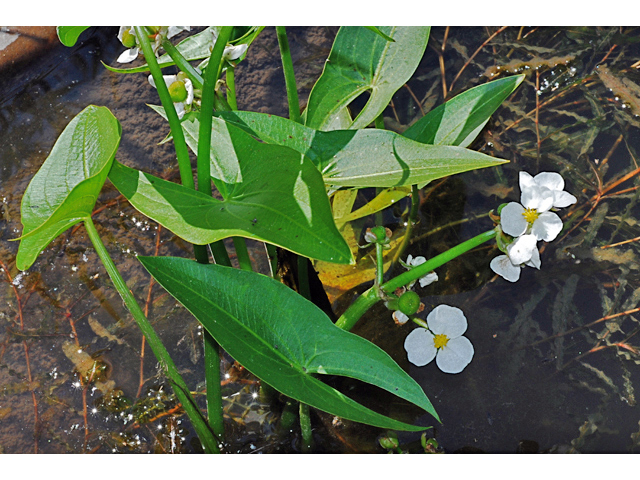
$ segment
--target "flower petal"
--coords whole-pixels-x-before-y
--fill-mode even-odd
[[[561,175],[555,172],[541,172],[534,177],[534,180],[537,185],[548,188],[551,190],[563,191],[564,187],[564,180]]]
[[[536,185],[522,190],[521,197],[521,203],[526,208],[536,209],[539,212],[546,212],[553,206],[554,200],[554,192],[548,188]]]
[[[432,333],[437,334],[443,334],[452,339],[460,336],[467,330],[467,320],[462,311],[458,308],[443,304],[432,310],[427,317],[427,323]]]
[[[530,234],[528,235],[523,235],[519,237],[507,247],[508,254],[509,258],[514,265],[520,265],[530,260],[536,245],[537,239],[535,235]]]
[[[553,241],[562,230],[563,224],[559,216],[552,212],[544,212],[536,219],[532,227],[531,232],[533,234],[538,238],[547,242]]]
[[[471,361],[474,354],[474,349],[472,343],[464,336],[457,337],[459,338],[450,339],[446,346],[439,350],[436,359],[436,363],[442,372],[451,374],[460,373]]]
[[[435,358],[437,351],[434,344],[434,336],[427,330],[423,328],[416,328],[407,336],[404,343],[404,347],[407,352],[408,360],[416,366],[423,366],[429,363]]]
[[[190,31],[190,26],[169,26],[167,32],[167,38],[171,38],[179,33],[184,30],[189,31]]]
[[[519,173],[519,182],[520,190],[523,191],[526,189],[536,185],[536,183],[534,179],[529,173],[522,171],[520,172]]]
[[[419,279],[419,283],[421,287],[425,287],[438,280],[438,276],[435,272],[431,272],[426,275],[422,277]]]
[[[413,266],[417,266],[421,264],[426,262],[426,258],[423,256],[416,256],[414,259],[410,254],[407,258],[407,264]]]
[[[235,60],[241,57],[245,53],[248,48],[248,44],[242,44],[235,46],[229,46],[225,47],[223,54],[223,58],[230,61]]]
[[[395,323],[401,325],[406,323],[409,319],[409,317],[401,311],[397,310],[398,311],[394,311],[392,315]]]
[[[138,57],[138,53],[139,51],[137,47],[136,47],[129,49],[124,52],[118,57],[116,61],[119,63],[129,63],[133,61]]]
[[[515,282],[519,279],[521,267],[517,266],[512,263],[507,255],[501,255],[496,257],[492,260],[490,264],[490,268],[497,274],[501,276],[505,279],[511,282]]]
[[[186,101],[185,99],[185,104],[187,105],[191,105],[193,101],[194,97],[194,92],[193,85],[190,79],[185,79],[185,85],[188,95]]]
[[[573,204],[577,202],[577,198],[569,193],[565,191],[554,191],[554,198],[553,207],[558,208],[563,208]]]
[[[518,203],[514,202],[511,202],[501,209],[501,227],[503,232],[513,237],[517,237],[525,233],[528,226],[527,222],[523,215],[524,211],[524,207]]]
[[[541,265],[541,261],[539,252],[537,248],[538,247],[535,247],[530,260],[525,263],[525,265],[536,268],[539,270]]]

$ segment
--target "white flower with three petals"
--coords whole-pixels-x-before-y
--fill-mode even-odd
[[[437,366],[445,373],[460,373],[472,360],[474,353],[473,344],[463,335],[467,328],[467,321],[462,310],[446,305],[440,305],[428,314],[426,321],[428,328],[416,328],[405,339],[404,347],[407,352],[408,360],[416,366],[425,366],[435,358]]]
[[[525,265],[540,269],[541,264],[539,252],[536,245],[537,241],[536,237],[531,234],[520,236],[512,243],[507,246],[507,254],[498,256],[493,259],[490,264],[490,268],[496,273],[511,282],[515,282],[519,279],[521,270]]]

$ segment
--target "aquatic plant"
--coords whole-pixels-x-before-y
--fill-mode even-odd
[[[369,383],[423,409],[436,419],[440,419],[425,392],[387,353],[371,342],[347,331],[379,300],[422,326],[406,337],[410,362],[424,365],[433,359],[444,372],[460,373],[471,360],[474,348],[463,335],[467,324],[463,312],[444,305],[435,308],[423,322],[415,317],[422,305],[412,288],[418,283],[422,288],[437,278],[433,270],[497,236],[515,266],[532,261],[536,252],[526,232],[548,241],[552,236],[545,221],[566,197],[563,185],[546,177],[521,178],[524,189],[517,223],[509,205],[502,209],[499,225],[430,259],[408,257],[406,272],[385,281],[385,250],[390,250],[392,238],[380,224],[364,236],[374,250],[373,286],[357,298],[335,322],[310,299],[309,260],[344,265],[354,264],[358,245],[351,244],[337,225],[337,211],[350,216],[358,189],[375,188],[378,195],[368,203],[371,214],[411,195],[410,225],[417,216],[419,190],[433,180],[507,162],[467,148],[500,105],[525,78],[521,74],[471,88],[428,113],[401,134],[385,129],[382,114],[394,94],[414,73],[427,47],[429,27],[344,27],[339,30],[323,72],[312,89],[306,109],[301,113],[285,28],[277,27],[289,108],[289,118],[237,110],[234,67],[249,54],[263,27],[209,27],[173,46],[169,38],[186,27],[127,27],[119,33],[124,46],[132,50],[122,60],[132,61],[141,51],[147,64],[127,69],[108,67],[120,73],[148,72],[163,105],[152,108],[168,121],[181,178],[181,185],[119,163],[115,158],[122,132],[118,121],[106,107],[89,106],[71,121],[25,192],[22,204],[23,232],[16,262],[19,269],[27,270],[51,241],[74,224],[82,222],[105,268],[164,369],[175,394],[191,420],[207,453],[218,452],[225,442],[219,361],[220,347],[268,386],[297,401],[304,446],[310,445],[309,406],[343,418],[391,430],[421,431],[427,429],[375,412],[322,381],[322,375],[344,376]],[[173,257],[138,257],[148,272],[204,326],[207,414],[202,413],[167,351],[107,253],[90,215],[107,177],[138,211],[192,244],[195,260]],[[245,243],[246,238],[265,242],[272,264],[271,277],[254,272]],[[292,252],[298,269],[296,291],[279,279],[277,248]],[[83,29],[59,26],[59,38],[67,45],[73,45]],[[368,91],[367,103],[352,118],[351,101]],[[231,237],[240,268],[232,268],[225,240]],[[181,71],[174,77],[164,76],[161,69],[172,65]],[[188,149],[197,155],[195,182]],[[517,237],[511,244],[504,234]]]

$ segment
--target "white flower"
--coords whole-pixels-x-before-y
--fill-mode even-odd
[[[132,35],[135,39],[136,45],[121,54],[116,61],[120,63],[129,63],[136,59],[140,51],[137,45],[137,39],[134,28],[130,26],[121,26],[118,34],[118,38],[124,45],[125,43],[123,36],[128,35]]]
[[[190,79],[184,79],[184,85],[186,89],[187,93],[187,98],[182,102],[174,102],[175,108],[179,118],[183,117],[186,111],[186,107],[192,104],[194,97],[193,85]],[[163,75],[164,80],[168,88],[175,82],[179,80],[177,75]],[[148,80],[152,86],[156,87],[156,85],[152,75],[149,75]]]
[[[525,265],[540,269],[541,262],[539,252],[536,246],[537,239],[533,234],[519,236],[513,243],[507,245],[507,254],[496,257],[491,261],[490,266],[492,270],[510,282],[516,282],[520,276],[520,271]]]
[[[553,191],[545,187],[533,186],[523,191],[521,197],[522,205],[512,201],[502,208],[500,221],[503,232],[513,237],[517,237],[528,232],[535,235],[537,239],[549,242],[555,239],[562,229],[563,225],[559,216],[549,211],[553,204],[554,198]]]
[[[416,366],[423,366],[435,359],[440,370],[446,373],[459,373],[470,363],[474,354],[474,349],[472,343],[463,334],[467,328],[467,320],[463,313],[460,309],[446,305],[440,305],[429,313],[427,320],[428,329],[418,328],[412,331],[405,340],[404,347],[407,352],[408,360]]]
[[[576,197],[563,190],[564,188],[564,180],[561,175],[555,172],[542,172],[533,177],[526,172],[522,171],[519,174],[519,184],[522,192],[533,186],[545,187],[551,190],[554,193],[553,208],[563,208],[568,206],[577,202]]]
[[[245,53],[248,48],[248,44],[240,44],[242,45],[230,46],[225,47],[223,54],[223,58],[229,61],[237,60],[239,58]]]
[[[407,260],[405,265],[404,263],[405,268],[410,269],[426,262],[426,258],[422,256],[412,257],[412,255],[408,255]],[[421,277],[418,280],[421,287],[425,287],[434,282],[438,280],[437,274],[433,271]],[[410,289],[415,283],[415,280],[406,287]]]

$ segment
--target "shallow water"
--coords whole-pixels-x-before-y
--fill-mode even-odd
[[[441,302],[462,308],[470,323],[466,335],[475,347],[475,360],[459,375],[445,375],[433,364],[418,368],[408,364],[402,344],[412,326],[397,327],[382,306],[375,307],[354,330],[387,350],[423,387],[441,416],[442,424],[367,387],[346,381],[340,384],[349,394],[394,415],[428,426],[444,452],[483,450],[487,452],[545,451],[618,452],[638,451],[640,416],[634,393],[640,381],[637,312],[583,327],[603,317],[635,309],[640,298],[636,241],[601,249],[639,236],[636,175],[616,185],[615,181],[638,169],[638,122],[634,84],[640,84],[640,76],[632,64],[638,57],[638,29],[538,29],[513,27],[501,32],[464,66],[481,44],[498,29],[456,28],[447,32],[442,64],[449,96],[503,74],[507,66],[528,74],[525,82],[494,116],[472,148],[512,161],[505,166],[458,175],[425,188],[416,237],[406,253],[430,257],[493,226],[485,213],[503,202],[518,200],[517,172],[560,171],[579,204],[562,212],[568,229],[542,251],[542,270],[526,268],[515,285],[493,276],[488,263],[499,251],[489,244],[439,268],[439,281],[419,291],[428,312]],[[122,49],[113,29],[94,29],[73,49],[58,47],[22,71],[1,74],[0,125],[0,259],[12,280],[0,283],[0,446],[6,453],[95,451],[142,452],[200,451],[187,419],[179,412],[148,348],[141,363],[142,338],[107,278],[82,228],[71,229],[51,244],[27,274],[20,275],[13,265],[20,230],[19,203],[24,189],[66,124],[88,104],[107,105],[123,125],[118,161],[177,179],[171,144],[157,145],[169,129],[145,104],[159,102],[144,74],[118,75],[104,69],[99,60],[112,65]],[[107,181],[94,218],[105,243],[136,297],[148,307],[152,320],[192,389],[202,391],[202,351],[198,323],[149,280],[135,254],[191,256],[190,247],[133,210]],[[281,403],[262,404],[255,379],[226,360],[229,452],[296,452],[298,435],[276,429]],[[236,73],[240,108],[287,116],[286,99],[274,31],[268,28],[261,35]],[[413,95],[426,111],[443,101],[442,71],[436,54],[445,36],[445,28],[435,28],[419,71],[385,113],[386,127],[400,131],[422,115]],[[377,443],[378,430],[314,413],[312,418],[319,451],[382,452]],[[327,56],[335,30],[292,28],[290,41],[304,101]],[[76,351],[88,353],[105,371],[102,385],[92,381],[85,386],[75,371],[86,357]],[[384,213],[386,226],[397,230],[406,201]],[[418,452],[418,435],[400,434],[405,449]],[[266,269],[260,246],[251,248],[257,268]],[[372,218],[358,224],[371,227]]]

